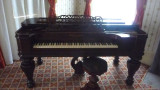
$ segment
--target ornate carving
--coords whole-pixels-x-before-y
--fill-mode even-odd
[[[102,17],[98,16],[92,17],[92,16],[78,15],[63,15],[59,16],[55,18],[48,18],[49,20],[48,19],[49,23],[49,24],[54,25],[52,24],[56,25],[69,24],[69,23],[74,24],[99,24],[103,22],[103,21]]]
[[[58,16],[56,19],[56,22],[60,22],[61,23],[66,22],[64,23],[70,22],[79,23],[83,23],[88,22],[86,23],[93,22],[103,22],[103,21],[102,17],[98,16],[94,17],[92,16],[78,15],[60,15],[62,16]]]
[[[49,26],[47,30],[49,31],[61,31],[65,29],[69,30],[72,29],[72,30],[83,29],[81,28],[86,29],[86,27],[89,31],[89,28],[93,28],[96,29],[94,28],[100,29],[102,28],[104,23],[106,24],[106,22],[103,22],[103,21],[102,17],[98,16],[95,17],[82,15],[62,15],[60,16],[59,16],[55,18],[48,18],[48,24]],[[54,30],[53,29],[54,27]]]

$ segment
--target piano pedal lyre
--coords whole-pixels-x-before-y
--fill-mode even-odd
[[[75,73],[73,74],[78,75],[84,75],[84,69],[83,71],[82,61],[80,61],[79,62],[78,57],[73,57],[73,59],[71,61],[71,65],[72,67],[75,71]]]
[[[119,56],[115,56],[113,61],[113,65],[116,66],[120,65],[119,64]]]
[[[37,65],[41,65],[43,63],[43,59],[42,61],[41,57],[37,57]]]

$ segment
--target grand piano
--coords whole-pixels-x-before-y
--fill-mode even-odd
[[[78,15],[64,15],[54,18],[29,18],[24,21],[21,25],[22,27],[16,32],[16,36],[18,47],[18,54],[20,57],[21,62],[22,60],[21,67],[26,76],[28,80],[26,85],[30,88],[34,87],[35,83],[33,79],[33,74],[35,67],[35,63],[33,59],[34,57],[38,57],[38,62],[36,63],[42,63],[41,61],[41,57],[78,57],[99,56],[114,56],[116,57],[114,61],[116,64],[118,61],[118,56],[129,56],[130,58],[127,62],[128,74],[128,78],[127,76],[126,83],[127,85],[131,85],[135,82],[133,77],[135,73],[139,68],[141,63],[140,62],[144,53],[144,49],[147,37],[147,34],[137,26],[135,25],[112,25],[113,23],[104,22],[102,18],[101,17],[97,17]]]

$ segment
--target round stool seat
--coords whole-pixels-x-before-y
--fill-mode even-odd
[[[91,75],[100,75],[106,72],[107,70],[107,66],[108,68],[107,64],[108,63],[104,60],[100,58],[96,57],[91,57],[87,58],[84,58],[83,63],[83,67],[86,72]]]

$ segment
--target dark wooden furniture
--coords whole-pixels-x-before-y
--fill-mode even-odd
[[[140,60],[141,60],[144,53],[144,49],[147,37],[147,34],[143,31],[137,26],[133,25],[105,25],[110,23],[103,22],[103,19],[100,17],[79,16],[73,15],[75,16],[62,16],[55,18],[33,18],[27,19],[22,23],[22,27],[16,32],[16,37],[18,45],[18,56],[19,54],[21,61],[22,59],[21,67],[26,76],[28,80],[27,85],[29,88],[34,87],[33,72],[34,72],[35,64],[33,60],[34,57],[39,57],[39,62],[37,63],[41,64],[42,62],[40,58],[41,57],[70,57],[68,56],[76,57],[83,56],[81,57],[94,56],[116,56],[118,59],[118,56],[129,56],[130,58],[127,63],[128,72],[128,76],[126,80],[126,84],[128,85],[132,85],[134,81],[133,76],[140,66]],[[116,58],[115,63],[119,62]]]
[[[100,88],[97,82],[99,81],[98,76],[102,75],[103,74],[107,71],[108,66],[106,61],[101,58],[95,57],[87,57],[83,58],[83,65],[82,65],[85,72],[86,72],[90,75],[89,78],[89,82],[87,84],[86,83],[84,87],[79,90],[100,90]]]

